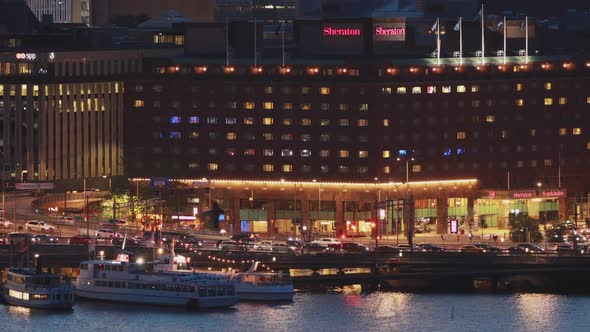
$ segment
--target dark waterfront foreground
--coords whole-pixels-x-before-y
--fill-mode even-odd
[[[330,293],[298,293],[292,303],[270,305],[266,304],[242,303],[229,310],[198,312],[175,309],[93,302],[79,302],[71,312],[54,312],[5,306],[0,306],[0,330],[8,332],[21,331],[165,331],[173,332],[200,331],[333,331],[345,329],[349,331],[553,331],[590,331],[590,296],[557,295],[553,294],[420,294],[380,292],[362,295],[357,287],[347,287],[340,292]]]

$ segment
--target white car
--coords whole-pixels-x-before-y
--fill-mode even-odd
[[[0,218],[0,228],[9,228],[13,226],[14,224],[11,222],[7,220],[5,220],[2,218]]]
[[[95,237],[98,238],[120,238],[123,236],[119,233],[115,233],[113,230],[109,229],[98,229],[95,233]]]
[[[272,251],[273,247],[273,242],[271,241],[260,241],[255,243],[254,242],[253,249],[257,250]]]
[[[291,250],[287,243],[288,242],[273,242],[272,245],[272,250],[273,252],[282,253],[289,253]]]
[[[25,225],[25,229],[29,231],[48,232],[53,232],[55,229],[55,227],[48,224],[43,221],[35,220],[29,220]]]
[[[75,219],[73,217],[67,216],[60,216],[59,218],[58,216],[58,221],[67,222],[71,222],[71,223],[75,222]]]
[[[330,245],[340,245],[341,243],[342,242],[338,240],[333,238],[322,238],[312,241],[312,243],[317,243],[321,245],[326,247]]]

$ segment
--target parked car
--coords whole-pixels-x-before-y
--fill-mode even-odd
[[[418,250],[421,250],[427,252],[444,252],[445,250],[444,248],[431,244],[419,244],[416,246]]]
[[[38,234],[33,236],[32,241],[33,243],[44,244],[50,244],[59,242],[57,237],[52,237],[46,234]]]
[[[337,245],[341,244],[341,241],[338,240],[333,238],[322,238],[312,241],[312,243],[317,243],[323,246],[333,245]]]
[[[288,253],[291,251],[290,248],[286,242],[273,242],[272,245],[272,249],[271,247],[272,252],[283,253]]]
[[[248,244],[257,242],[260,240],[257,234],[253,233],[245,232],[246,233],[241,233],[232,235],[231,240],[235,241],[240,244],[243,244],[248,245]]]
[[[488,244],[478,243],[479,244],[474,244],[475,246],[484,250],[484,252],[495,253],[499,253],[503,251],[500,248],[492,246]]]
[[[53,232],[55,229],[55,227],[48,224],[43,221],[35,220],[29,220],[25,225],[25,229],[29,231],[46,232]]]
[[[59,216],[58,219],[58,221],[65,222],[73,223],[75,222],[75,218],[70,216]]]
[[[333,251],[330,249],[326,246],[324,246],[319,243],[315,242],[310,242],[312,243],[307,243],[303,246],[302,251],[303,254],[318,254]]]
[[[402,244],[398,245],[398,250],[404,252],[411,251],[412,249],[412,247],[408,244]]]
[[[126,221],[122,219],[118,220],[111,219],[106,221],[105,221],[100,224],[101,227],[112,227],[124,225],[126,224]]]
[[[460,252],[465,253],[483,253],[486,251],[482,248],[478,247],[474,245],[465,245],[460,248]]]
[[[527,243],[522,243],[517,245],[517,246],[522,248],[524,249],[526,253],[544,253],[545,251],[546,250],[536,245],[531,244]]]
[[[395,253],[400,252],[400,249],[397,247],[393,246],[383,245],[384,246],[380,246],[376,247],[374,251],[377,252],[382,252]]]
[[[289,240],[286,242],[289,247],[290,250],[294,252],[300,252],[303,247],[303,243],[299,241],[295,240]]]
[[[78,235],[71,237],[69,240],[69,244],[72,245],[85,245],[93,243],[94,240],[89,236],[85,235]]]
[[[273,242],[265,240],[266,241],[261,241],[254,243],[253,248],[253,249],[258,250],[268,251],[272,251]]]
[[[369,249],[367,246],[357,243],[349,242],[345,242],[341,244],[341,250],[346,253],[360,253],[369,251]]]
[[[95,237],[98,238],[119,238],[123,236],[119,233],[115,233],[113,230],[109,229],[103,228],[102,229],[98,229],[95,233]]]
[[[218,247],[219,249],[224,251],[233,250],[239,250],[240,246],[240,245],[238,242],[234,241],[222,241],[219,245]]]

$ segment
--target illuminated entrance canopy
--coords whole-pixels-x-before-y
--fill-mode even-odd
[[[521,199],[544,198],[558,198],[567,196],[567,191],[564,189],[557,189],[535,190],[529,190],[505,191],[498,191],[494,190],[488,191],[482,191],[480,197],[488,199]]]

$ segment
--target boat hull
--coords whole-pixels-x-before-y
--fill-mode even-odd
[[[40,300],[25,300],[12,297],[8,295],[6,290],[2,295],[5,302],[11,305],[39,309],[65,310],[71,310],[76,303],[72,301],[62,301]]]
[[[265,302],[268,301],[287,302],[292,301],[294,296],[294,292],[259,292],[254,291],[250,292],[238,292],[238,297],[240,301],[261,301]]]

